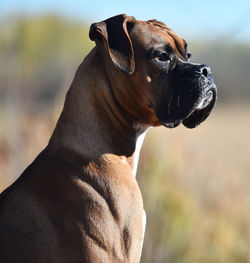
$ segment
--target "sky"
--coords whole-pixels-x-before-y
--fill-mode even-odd
[[[190,36],[202,38],[217,39],[222,36],[227,37],[232,41],[241,41],[250,43],[250,0],[244,0],[233,1],[219,0],[149,0],[139,1],[133,0],[55,0],[0,0],[0,16],[4,17],[10,14],[22,14],[32,16],[40,15],[46,13],[57,13],[63,16],[74,19],[84,21],[90,24],[94,22],[98,22],[115,15],[122,13],[133,16],[139,20],[143,20],[156,19],[164,22],[184,38]]]

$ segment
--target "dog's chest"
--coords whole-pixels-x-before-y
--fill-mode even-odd
[[[143,235],[143,207],[141,194],[136,181],[127,164],[122,164],[120,158],[111,158],[111,156],[105,156],[105,164],[92,164],[92,166],[84,168],[84,175],[83,179],[77,179],[76,183],[81,193],[81,205],[82,209],[81,216],[81,222],[83,234],[90,244],[94,244],[103,248],[108,251],[116,251],[116,255],[124,255],[130,251],[140,251]]]

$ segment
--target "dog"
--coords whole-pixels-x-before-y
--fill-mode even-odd
[[[210,68],[203,64],[194,64],[189,61],[191,55],[186,42],[163,23],[156,20],[140,21],[131,16],[118,15],[101,22],[92,24],[90,28],[89,36],[96,44],[79,67],[67,94],[63,110],[48,145],[14,183],[0,195],[0,263],[15,263],[20,262],[31,263],[130,262],[139,262],[141,253],[146,220],[141,193],[135,177],[141,144],[148,128],[162,125],[172,129],[180,124],[193,129],[207,118],[215,104],[217,91]]]

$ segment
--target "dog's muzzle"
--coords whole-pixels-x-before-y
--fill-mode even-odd
[[[213,108],[215,104],[217,97],[217,89],[212,76],[211,70],[208,66],[204,65],[200,65],[195,71],[195,76],[198,80],[198,82],[197,87],[200,93],[198,100],[195,103],[193,108],[190,114],[182,121],[183,125],[187,127],[188,128],[194,128],[204,121],[209,115]]]
[[[172,90],[170,98],[165,102],[165,106],[161,106],[157,111],[159,119],[163,125],[169,128],[177,127],[181,123],[188,128],[194,128],[197,126],[207,118],[215,104],[217,96],[217,89],[210,69],[208,66],[204,65],[188,63],[183,63],[176,67],[176,69],[170,74]]]

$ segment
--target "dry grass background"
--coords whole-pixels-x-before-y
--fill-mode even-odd
[[[250,131],[250,106],[245,104],[231,104],[217,107],[207,121],[197,128],[192,130],[187,129],[182,126],[175,129],[157,128],[149,130],[142,149],[137,178],[142,190],[148,220],[142,262],[236,262],[250,262],[250,254],[249,250],[250,242],[250,179],[249,175],[250,165],[250,142],[248,138]],[[24,115],[11,126],[10,121],[1,113],[0,144],[0,190],[2,190],[15,180],[21,172],[36,156],[46,145],[54,127],[58,113],[45,115]],[[13,137],[13,133],[18,133],[18,137]],[[17,144],[19,148],[12,149]]]
[[[250,113],[250,106],[245,104],[231,104],[216,108],[208,120],[196,129],[190,130],[183,127],[171,130],[161,128],[154,130],[147,135],[142,153],[139,172],[139,179],[144,197],[145,206],[149,213],[145,248],[142,262],[243,262],[250,262],[250,215],[249,211],[250,205],[250,142],[248,138],[250,131],[249,117]]]

